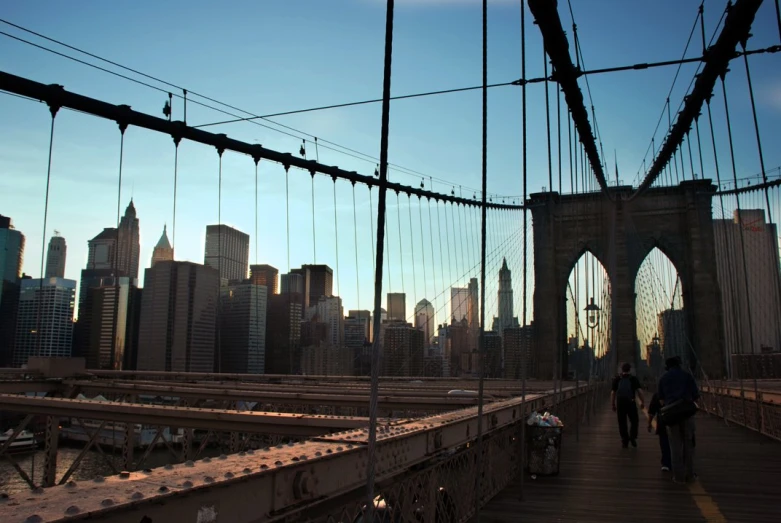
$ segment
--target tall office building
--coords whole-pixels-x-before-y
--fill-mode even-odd
[[[310,275],[309,294],[309,301],[311,307],[321,296],[329,297],[333,296],[333,270],[327,265],[321,264],[317,265],[307,264],[300,268],[308,270]]]
[[[118,230],[118,254],[117,267],[119,276],[128,276],[132,281],[138,279],[139,268],[140,264],[140,241],[139,220],[136,215],[136,210],[132,198],[126,209],[125,213],[121,219]]]
[[[766,223],[764,209],[744,209],[733,213],[733,220],[713,220],[717,271],[722,300],[722,308],[728,366],[731,361],[730,354],[759,354],[765,352],[781,351],[781,276],[779,262],[778,228],[775,223]]]
[[[689,363],[689,355],[686,326],[686,316],[684,310],[667,309],[658,314],[658,333],[661,345],[661,350],[665,359],[675,356],[680,356],[684,363]]]
[[[483,370],[485,378],[503,378],[503,356],[502,337],[497,333],[488,331],[484,333],[485,358]],[[479,362],[475,370],[479,371]],[[479,372],[475,375],[479,377]]]
[[[260,374],[264,373],[265,367],[268,291],[266,286],[246,282],[227,285],[220,290],[221,307],[219,352],[219,372]]]
[[[277,282],[279,272],[277,268],[267,264],[258,264],[254,265],[250,265],[250,280],[253,284],[266,286],[269,294],[278,294],[279,290]]]
[[[516,380],[520,379],[524,376],[529,377],[535,376],[536,368],[534,360],[534,339],[533,324],[522,327],[513,327],[506,329],[503,334],[504,371],[503,369],[504,378]],[[524,374],[524,364],[526,368]]]
[[[353,313],[369,312],[367,311],[349,311],[349,315],[345,318],[343,323],[344,331],[344,347],[350,350],[353,360],[354,375],[364,376],[369,374],[371,361],[370,359],[371,351],[371,345],[369,341],[367,326],[368,321],[366,318],[354,316]]]
[[[362,321],[365,326],[365,332],[364,336],[367,340],[372,341],[372,332],[373,324],[371,316],[371,312],[367,310],[348,310],[348,316]]]
[[[435,328],[435,311],[433,306],[427,299],[421,299],[415,307],[415,327],[423,331],[424,333],[424,345],[428,348],[431,344]]]
[[[451,376],[460,376],[464,370],[462,366],[462,354],[471,352],[469,331],[467,319],[463,318],[464,319],[452,321],[447,330],[450,353],[449,367]]]
[[[382,376],[422,376],[424,365],[424,333],[407,323],[400,322],[387,324],[384,330],[384,339],[382,357]]]
[[[127,335],[128,306],[131,289],[135,289],[129,277],[108,277],[89,280],[91,285],[85,290],[84,308],[79,311],[79,319],[75,329],[77,336],[74,345],[75,353],[86,358],[86,367],[92,369],[124,370]]]
[[[328,339],[326,340],[329,346],[334,347],[341,347],[343,344],[343,320],[344,318],[341,298],[337,296],[320,296],[316,302],[311,305],[306,314],[305,319],[310,320],[315,318],[319,321],[325,323],[328,327]]]
[[[153,251],[151,263],[151,267],[154,267],[158,262],[167,261],[174,261],[174,251],[168,238],[167,233],[167,226],[164,225],[164,229],[160,238],[154,248]]]
[[[502,336],[506,329],[519,327],[519,323],[518,318],[513,316],[514,311],[512,282],[511,272],[508,267],[505,259],[503,259],[503,263],[499,273],[498,298],[498,316],[494,318],[492,330]]]
[[[215,335],[217,318],[217,304],[220,280],[218,271],[210,267],[189,262],[166,261],[160,262],[145,272],[145,285],[142,298],[138,348],[138,369],[180,372],[214,372]]]
[[[113,272],[118,266],[116,260],[117,228],[105,228],[99,234],[88,241],[88,253],[87,270],[105,270]]]
[[[204,264],[218,270],[223,283],[230,281],[242,281],[246,279],[248,274],[249,252],[249,235],[227,225],[207,225],[206,234]]]
[[[450,321],[460,322],[461,320],[466,319],[468,324],[469,318],[469,307],[470,299],[469,288],[452,287],[451,290],[450,311],[451,309]]]
[[[472,330],[476,336],[479,331],[479,290],[477,278],[471,278],[467,289],[469,294],[468,311],[468,318],[470,330]]]
[[[136,287],[140,255],[139,222],[132,199],[120,222],[120,228],[105,228],[88,242],[88,254],[87,267],[81,271],[78,299],[78,321],[75,326],[73,336],[73,355],[85,357],[89,368],[104,368],[119,369],[123,367],[125,338],[118,336],[126,325],[127,302],[131,287]],[[109,297],[117,303],[109,305]]]
[[[18,367],[25,365],[30,356],[61,357],[70,357],[71,353],[76,281],[59,278],[42,279],[22,279],[17,322],[15,346],[13,354],[13,366]]]
[[[303,299],[302,304],[305,312],[309,308],[310,304],[311,271],[307,268],[300,268],[296,269],[291,269],[289,273],[280,277],[280,293],[295,292],[301,292]]]
[[[468,313],[470,344],[470,348],[477,350],[479,349],[480,322],[479,307],[479,290],[477,278],[471,278],[468,287],[469,294]]]
[[[387,307],[388,313],[387,317],[388,321],[399,321],[406,322],[406,293],[387,293]]]
[[[0,366],[7,366],[11,364],[16,330],[16,320],[18,312],[18,303],[19,299],[21,274],[25,243],[25,238],[23,234],[14,228],[10,218],[0,214]]]
[[[51,238],[48,246],[46,262],[45,278],[64,278],[65,270],[67,247],[65,239],[59,235],[56,230],[55,235]]]
[[[297,282],[304,286],[299,274],[287,275],[281,277],[282,289],[280,294],[268,296],[266,349],[266,374],[295,374],[300,371],[301,351],[300,353],[301,323],[303,318],[305,294],[293,290]],[[288,285],[288,290],[284,287]]]

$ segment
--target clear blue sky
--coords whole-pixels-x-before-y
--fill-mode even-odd
[[[157,2],[28,1],[2,5],[2,18],[189,89],[259,114],[381,97],[385,4],[382,0],[257,2],[253,1],[209,2],[201,0]],[[67,277],[77,279],[86,261],[87,240],[116,222],[119,133],[115,124],[64,110],[57,116],[47,238],[57,228],[68,242]],[[401,94],[474,85],[481,83],[481,9],[479,0],[399,0],[396,8],[392,94]],[[390,161],[471,189],[480,185],[480,91],[394,102],[391,110]],[[680,58],[700,1],[625,2],[602,0],[572,0],[587,68]],[[49,115],[44,105],[3,95],[0,106],[0,208],[28,238],[24,272],[39,275]],[[610,170],[615,149],[623,182],[634,181],[675,72],[675,67],[593,76],[589,80]],[[260,163],[259,239],[255,235],[253,164],[248,158],[226,153],[223,162],[222,220],[252,235],[251,262],[268,263],[287,271],[284,176],[282,166]],[[147,267],[164,223],[172,224],[173,146],[170,138],[134,128],[126,133],[122,196],[123,211],[132,193],[141,223],[141,266]],[[100,72],[0,35],[0,66],[2,70],[160,116],[167,95]],[[185,142],[180,148],[176,258],[202,262],[205,225],[217,222],[217,154],[205,146]],[[502,87],[489,91],[489,193],[522,194],[520,87]],[[339,227],[340,292],[347,308],[371,308],[372,284],[368,192],[358,186],[359,285],[356,281],[352,195],[348,183],[336,186]],[[380,105],[376,104],[277,118],[282,123],[373,156],[379,156]],[[520,2],[496,0],[489,3],[489,83],[520,78]],[[781,110],[781,70],[778,55],[753,57],[751,62],[768,168],[781,164]],[[742,63],[736,61],[728,79],[739,176],[759,172]],[[291,267],[313,262],[310,177],[291,170]],[[543,87],[529,86],[529,192],[548,186]],[[316,177],[317,261],[336,268],[332,181]],[[210,128],[229,136],[297,154],[301,140],[246,122]],[[466,284],[453,266],[433,278],[405,263],[409,311],[416,299],[440,293],[450,283]],[[773,2],[767,1],[755,23],[751,48],[779,43]],[[542,40],[527,11],[528,77],[540,76],[543,65]],[[320,161],[371,175],[375,164],[321,148]],[[188,104],[188,124],[222,121],[226,115]],[[710,37],[726,2],[707,1],[706,28]],[[694,71],[694,66],[685,66],[671,99],[677,108]],[[394,195],[389,216],[392,259],[399,259]],[[0,30],[52,47],[56,46],[1,23]],[[391,171],[391,179],[418,186],[421,180]],[[521,271],[519,254],[507,256],[517,282]],[[399,263],[392,263],[392,290],[400,291]],[[716,129],[720,147],[726,147],[726,129],[721,123]],[[559,2],[564,25],[571,25],[565,2]],[[723,103],[717,90],[716,117],[721,122]],[[701,51],[696,32],[689,56]],[[182,103],[174,102],[174,118],[182,118]],[[434,190],[449,191],[450,187],[435,182]],[[417,226],[417,203],[413,202],[413,225]],[[477,261],[476,247],[466,263]],[[487,314],[497,309],[489,298]],[[565,155],[564,180],[570,178]],[[408,210],[402,196],[402,219]],[[413,295],[411,275],[419,286]]]

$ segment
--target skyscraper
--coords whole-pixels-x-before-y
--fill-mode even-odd
[[[365,325],[365,333],[364,335],[365,339],[371,341],[372,339],[372,329],[373,327],[371,319],[371,312],[367,310],[348,310],[348,316],[362,321]]]
[[[468,320],[470,329],[477,333],[479,330],[479,290],[477,278],[471,278],[468,287],[469,296],[468,309]]]
[[[217,303],[220,280],[218,271],[210,267],[189,262],[166,261],[160,262],[145,272],[145,285],[142,297],[138,355],[138,369],[181,372],[214,372],[215,335],[217,318]]]
[[[268,300],[266,351],[266,374],[293,374],[299,372],[301,356],[300,347],[301,329],[300,325],[303,318],[305,294],[293,290],[296,283],[302,284],[300,275],[296,274],[290,275],[282,275],[282,293],[275,295],[269,295]],[[292,284],[286,289],[286,284]]]
[[[277,281],[278,277],[278,269],[268,264],[258,264],[254,265],[250,265],[250,279],[253,284],[266,286],[269,294],[278,294],[279,290]]]
[[[248,282],[230,284],[221,288],[220,297],[221,301],[220,358],[219,372],[261,374],[265,372],[267,301],[267,287]]]
[[[99,234],[88,241],[88,253],[87,270],[104,270],[109,271],[111,275],[119,264],[115,262],[117,238],[117,228],[105,228]]]
[[[105,228],[88,242],[88,256],[87,267],[81,271],[78,299],[78,321],[75,326],[73,336],[73,356],[85,356],[88,368],[123,369],[128,299],[132,288],[137,287],[140,251],[139,222],[132,199],[120,221],[120,228]]]
[[[127,326],[128,306],[131,289],[135,289],[129,277],[109,277],[91,279],[89,287],[85,289],[84,309],[79,311],[79,319],[76,330],[78,335],[74,346],[78,355],[85,357],[87,368],[102,369],[123,370],[125,361],[125,347],[127,335]]]
[[[535,375],[536,368],[534,360],[534,348],[533,343],[534,337],[533,326],[530,324],[523,327],[513,327],[506,329],[503,333],[504,373],[504,378],[516,380],[520,379],[524,376],[529,377]],[[526,366],[524,374],[524,365]]]
[[[384,339],[382,357],[382,376],[422,376],[424,359],[424,333],[407,323],[400,322],[387,324],[384,330]]]
[[[48,246],[45,274],[45,278],[64,278],[66,259],[67,248],[65,239],[55,230],[55,235],[51,239]]]
[[[319,321],[325,323],[328,327],[328,337],[326,341],[330,347],[341,347],[343,344],[343,322],[344,318],[341,298],[337,296],[320,296],[315,303],[311,305],[306,315],[306,320],[311,320],[315,318]]]
[[[662,355],[665,359],[675,356],[680,356],[684,363],[689,363],[689,355],[686,330],[686,318],[684,310],[667,309],[658,314],[658,334],[660,339]]]
[[[11,219],[0,214],[0,365],[7,366],[11,364],[16,328],[16,320],[18,312],[18,304],[20,292],[20,282],[25,242],[25,236],[19,231],[14,229]]]
[[[245,233],[227,225],[208,225],[206,229],[206,235],[204,264],[219,271],[220,277],[223,281],[242,281],[246,279],[248,274],[249,252],[249,236]]]
[[[435,330],[435,311],[433,306],[427,299],[421,299],[415,307],[415,327],[423,331],[424,333],[424,344],[426,347],[430,346]]]
[[[15,346],[13,354],[13,365],[19,367],[26,364],[29,356],[60,357],[70,357],[71,352],[76,281],[59,278],[43,279],[22,279],[17,322]]]
[[[469,320],[469,311],[470,295],[469,288],[451,287],[451,295],[450,306],[451,312],[450,319],[452,323],[454,321],[459,322],[464,319]]]
[[[755,354],[781,350],[781,270],[779,264],[778,227],[773,223],[766,223],[763,209],[744,209],[739,212],[735,210],[732,220],[713,220],[717,271],[722,301],[722,308],[727,354]],[[728,355],[727,361],[732,362]]]
[[[153,268],[158,262],[165,261],[174,261],[174,251],[167,236],[167,228],[164,224],[164,230],[159,240],[153,250],[151,265]]]
[[[140,261],[140,244],[139,221],[136,215],[136,210],[132,198],[126,209],[124,216],[121,218],[118,230],[118,255],[117,264],[118,276],[126,276],[131,278],[131,283],[135,284],[138,276]]]
[[[309,302],[310,306],[314,305],[321,296],[330,297],[333,295],[332,289],[333,287],[333,270],[327,265],[308,265],[302,265],[301,269],[309,271],[310,278],[309,289]]]
[[[387,299],[388,321],[399,321],[406,322],[406,297],[405,293],[387,293]]]
[[[505,259],[503,259],[503,263],[499,273],[498,298],[498,316],[494,320],[492,330],[503,336],[505,329],[519,327],[518,318],[513,316],[513,293],[511,272],[508,267]]]

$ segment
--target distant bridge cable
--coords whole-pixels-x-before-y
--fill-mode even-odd
[[[148,74],[56,39],[47,36],[4,19],[0,18],[0,22],[43,39],[135,74],[181,91],[182,94],[169,93],[168,90],[83,60],[2,31],[2,35],[56,55],[149,88],[183,100],[203,107],[236,118],[228,121],[204,124],[204,126],[243,121],[249,121],[267,129],[295,138],[301,137],[254,121],[258,119],[264,119],[273,124],[297,133],[314,138],[314,135],[269,119],[274,116],[321,110],[325,109],[381,102],[381,99],[376,99],[287,112],[261,116],[216,99],[185,88],[176,84]],[[400,99],[481,89],[481,86],[452,89],[394,97],[390,99]],[[337,152],[365,161],[365,158],[359,158],[343,152],[348,151],[369,158],[374,162],[379,159],[342,145],[321,138],[320,141],[345,150]],[[245,118],[211,105],[187,97],[188,94],[249,115],[251,117]],[[388,163],[394,168],[408,173],[422,175],[424,174],[396,164]],[[514,81],[488,85],[488,87],[519,85],[520,79]],[[531,83],[545,80],[541,78],[527,81]],[[436,179],[444,183],[451,183],[446,180]]]

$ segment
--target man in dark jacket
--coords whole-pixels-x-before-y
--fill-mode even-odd
[[[628,362],[622,365],[622,373],[614,378],[612,385],[611,400],[613,411],[617,412],[619,431],[622,442],[622,447],[627,448],[629,442],[633,447],[637,447],[638,425],[638,412],[635,400],[637,398],[641,411],[644,407],[644,402],[642,392],[642,387],[637,377],[630,374],[631,366]],[[627,431],[627,417],[630,422],[630,427]]]
[[[655,393],[650,401],[648,409],[648,432],[653,431],[653,421],[656,417],[656,428],[655,433],[659,439],[661,454],[661,471],[669,471],[671,468],[671,454],[669,440],[666,428],[660,416],[661,404],[658,397],[658,393]]]
[[[695,480],[694,467],[695,416],[693,415],[671,426],[667,426],[672,461],[673,481],[678,482],[689,482]],[[658,389],[658,397],[662,405],[671,405],[679,401],[690,402],[696,402],[699,398],[699,392],[695,381],[692,375],[681,368],[681,360],[678,356],[667,359],[666,365],[669,370],[660,379]]]

